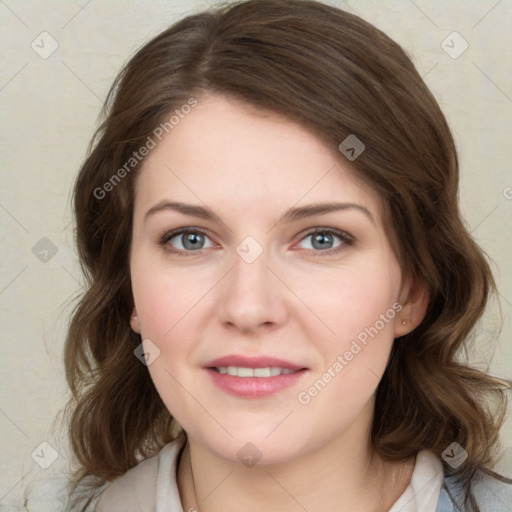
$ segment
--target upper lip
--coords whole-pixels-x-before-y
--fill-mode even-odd
[[[204,364],[202,368],[214,368],[234,366],[234,367],[255,368],[277,367],[294,370],[304,369],[305,367],[285,360],[268,356],[261,356],[253,357],[238,355],[230,355],[222,357],[210,361]]]

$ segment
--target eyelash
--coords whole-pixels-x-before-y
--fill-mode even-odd
[[[319,250],[309,250],[314,257],[325,255],[332,255],[340,252],[348,246],[352,246],[356,240],[350,235],[343,231],[331,228],[315,228],[315,229],[305,234],[299,241],[299,242],[310,236],[320,233],[330,235],[334,235],[340,239],[342,243],[337,247],[333,249]],[[169,248],[168,243],[172,238],[185,233],[201,234],[209,238],[206,232],[200,229],[188,228],[179,228],[163,235],[160,241],[160,245],[165,247],[166,250],[180,257],[188,257],[193,255],[202,254],[202,250],[190,251],[184,251],[173,248]]]

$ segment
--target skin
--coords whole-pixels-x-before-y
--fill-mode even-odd
[[[157,346],[161,353],[147,368],[167,408],[187,433],[188,440],[179,462],[178,485],[184,510],[215,511],[383,511],[388,510],[409,484],[415,459],[394,463],[385,462],[372,451],[369,441],[377,386],[386,367],[394,338],[411,331],[423,320],[428,302],[427,291],[404,277],[386,236],[380,199],[372,189],[358,180],[352,164],[301,125],[220,95],[198,97],[198,105],[148,155],[136,183],[130,268],[134,301],[131,325],[148,349]],[[309,368],[297,384],[266,398],[250,399],[230,396],[212,384],[203,363],[228,354],[271,355]],[[307,390],[351,346],[351,342],[397,302],[402,308],[307,405],[298,402],[297,393]],[[277,220],[287,208],[331,201],[357,204],[367,208],[373,219],[355,207],[284,223]],[[204,220],[166,209],[145,217],[146,213],[163,199],[210,207],[221,221]],[[173,248],[186,251],[184,236],[178,235],[161,245],[162,235],[182,226],[207,232],[183,258],[170,252]],[[350,246],[335,235],[319,248],[308,234],[316,227],[343,230],[356,240]],[[235,251],[248,235],[255,239],[263,252],[250,264]],[[252,468],[242,464],[236,454],[249,441],[258,448],[262,458]]]

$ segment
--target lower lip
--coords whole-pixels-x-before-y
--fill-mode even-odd
[[[222,374],[212,369],[208,368],[206,370],[209,374],[215,385],[227,393],[238,397],[249,398],[259,398],[269,396],[294,385],[303,377],[307,370],[303,369],[290,374],[268,377],[239,377],[226,374]]]

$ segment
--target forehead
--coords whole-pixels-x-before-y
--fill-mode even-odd
[[[296,203],[312,203],[322,201],[358,201],[373,211],[378,218],[379,199],[373,190],[357,177],[357,172],[343,156],[301,125],[288,119],[223,96],[209,95],[198,99],[198,105],[175,126],[146,158],[136,183],[136,210],[150,208],[154,202],[164,199],[181,200],[196,203],[203,201],[214,209],[218,206],[224,210],[232,206],[259,214],[267,209],[277,212]]]

